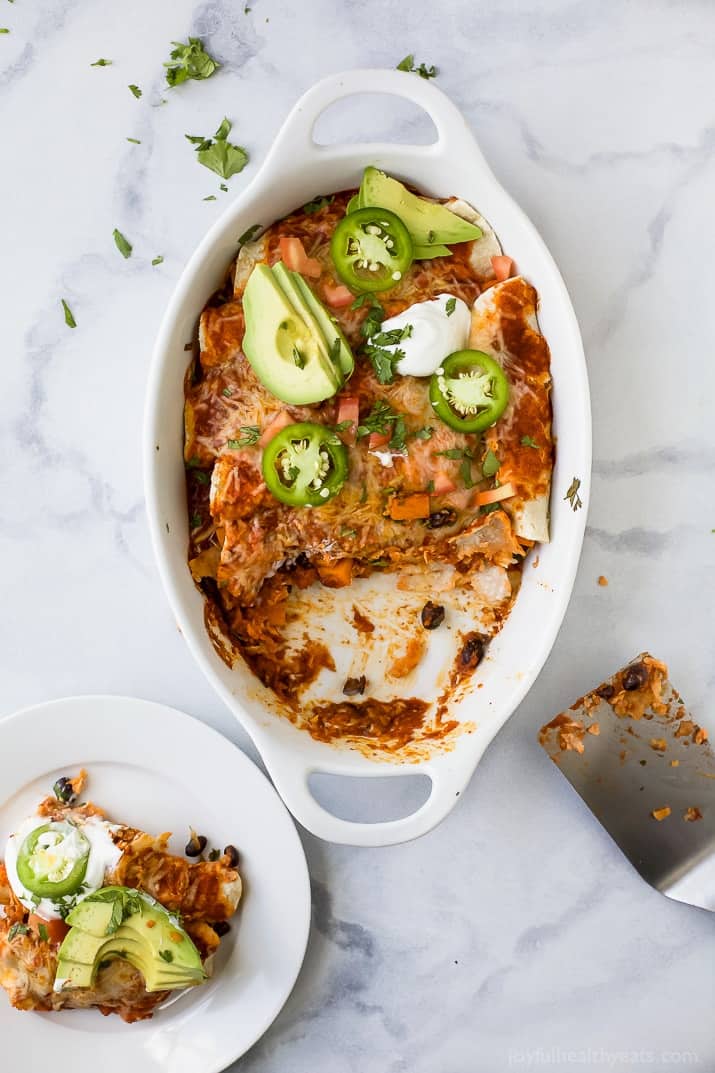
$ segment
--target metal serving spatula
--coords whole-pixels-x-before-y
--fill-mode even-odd
[[[645,880],[664,895],[715,912],[715,756],[707,741],[707,733],[695,723],[667,678],[667,668],[645,652],[540,730],[539,742]]]

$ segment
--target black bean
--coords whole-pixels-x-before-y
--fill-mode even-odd
[[[478,634],[467,638],[459,655],[459,664],[461,668],[473,670],[478,666],[482,659],[484,651],[484,641]]]
[[[421,612],[421,622],[423,627],[428,630],[433,630],[439,627],[443,623],[445,616],[445,610],[444,606],[435,604],[429,600],[424,606]]]
[[[428,528],[433,529],[455,524],[457,518],[457,514],[455,510],[451,508],[446,508],[431,513],[425,523]]]
[[[71,781],[68,777],[63,776],[56,781],[53,787],[53,791],[58,800],[71,805],[77,801],[77,795],[74,791]]]
[[[647,670],[641,662],[628,667],[624,673],[622,682],[623,688],[627,691],[633,691],[641,688],[646,684],[648,676]]]
[[[346,679],[342,691],[344,695],[349,696],[361,695],[364,694],[367,682],[365,674],[358,677],[350,677]]]
[[[224,855],[229,858],[228,863],[230,867],[235,868],[239,862],[239,853],[235,846],[229,844],[224,849]]]
[[[230,924],[226,921],[219,921],[211,923],[211,926],[217,935],[221,937],[227,934],[231,929]]]
[[[608,700],[612,698],[615,691],[614,686],[610,683],[605,683],[596,690],[596,694],[603,699]]]
[[[201,855],[205,849],[207,844],[207,838],[202,835],[198,835],[191,829],[190,834],[190,838],[185,847],[185,854],[189,857],[197,857]]]

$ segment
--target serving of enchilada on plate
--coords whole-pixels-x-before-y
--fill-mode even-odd
[[[488,641],[502,628],[517,595],[525,559],[549,539],[549,498],[552,464],[550,351],[537,323],[537,291],[515,266],[486,220],[462,198],[428,199],[375,167],[367,166],[359,189],[313,199],[259,234],[245,236],[223,286],[210,300],[200,318],[197,346],[185,383],[185,460],[190,532],[189,568],[206,597],[206,624],[225,662],[242,659],[275,697],[278,710],[319,740],[346,743],[372,755],[446,746],[469,726],[449,719],[449,706],[488,654]],[[432,646],[441,652],[442,675],[425,672],[425,656]]]

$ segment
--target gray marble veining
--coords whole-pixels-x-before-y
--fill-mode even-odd
[[[644,887],[535,745],[539,724],[645,646],[663,657],[699,721],[712,726],[715,545],[713,394],[715,390],[713,277],[715,150],[715,8],[697,0],[444,2],[373,0],[124,1],[18,0],[2,7],[0,46],[1,197],[0,302],[4,331],[0,485],[2,712],[61,694],[92,691],[133,693],[166,701],[199,715],[256,755],[191,661],[163,598],[149,548],[141,485],[140,430],[147,364],[158,321],[184,261],[223,205],[251,177],[294,98],[321,75],[349,66],[392,66],[409,51],[440,68],[439,83],[463,109],[496,173],[541,229],[571,289],[586,344],[594,411],[594,488],[586,542],[574,597],[552,656],[531,693],[489,749],[459,807],[439,829],[415,844],[378,852],[331,847],[304,836],[314,882],[314,928],[305,966],[289,1003],[264,1038],[234,1069],[248,1073],[474,1073],[525,1067],[715,1069],[715,931],[710,916],[661,898]],[[226,114],[253,161],[224,194],[214,176],[197,165],[184,134],[211,133]],[[164,92],[162,68],[170,40],[203,35],[224,68],[210,81]],[[416,116],[355,110],[355,124],[395,138],[422,131]],[[135,254],[123,261],[111,241],[115,226],[130,238]],[[68,300],[79,326],[71,331],[63,322],[60,297]],[[89,67],[100,55],[113,60],[111,68]]]

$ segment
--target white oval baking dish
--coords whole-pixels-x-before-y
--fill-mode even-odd
[[[185,267],[164,317],[154,351],[148,386],[145,428],[145,481],[148,516],[159,570],[176,619],[192,653],[218,693],[252,737],[280,794],[295,817],[311,832],[327,841],[376,847],[406,841],[428,832],[452,810],[486,747],[529,690],[549,654],[568,605],[580,554],[588,505],[591,459],[591,421],[587,375],[580,333],[564,282],[540,236],[492,175],[473,136],[458,110],[438,88],[418,77],[395,71],[356,70],[329,77],[312,87],[293,108],[255,178],[212,227]],[[475,732],[460,735],[453,749],[412,765],[371,760],[355,751],[321,743],[271,711],[257,694],[255,677],[242,662],[230,670],[215,652],[204,625],[204,598],[196,588],[187,566],[188,529],[183,456],[183,384],[187,361],[184,345],[193,335],[203,305],[220,284],[237,248],[237,237],[256,222],[266,226],[316,195],[358,186],[363,167],[370,162],[436,196],[458,195],[475,205],[493,227],[503,246],[540,294],[540,324],[552,351],[554,430],[558,445],[551,504],[552,543],[539,547],[539,569],[526,569],[520,593],[504,629],[490,644],[489,657],[475,674],[470,692],[453,706],[450,716],[476,722]],[[316,121],[329,105],[352,94],[387,93],[412,101],[430,115],[438,136],[430,145],[374,144],[318,145],[312,137]],[[352,776],[376,776],[425,773],[433,783],[428,800],[410,816],[381,823],[354,823],[333,816],[314,800],[307,780],[315,772]],[[579,477],[583,508],[575,512],[564,496],[574,476]]]

